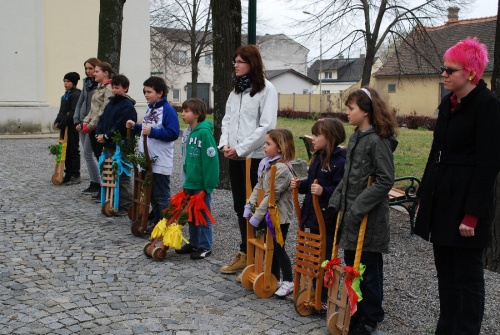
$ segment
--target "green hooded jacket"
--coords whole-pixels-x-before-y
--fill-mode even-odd
[[[217,146],[213,134],[213,124],[205,119],[197,125],[191,132],[186,140],[185,147],[183,154],[185,158],[183,169],[185,174],[185,178],[182,188],[192,190],[206,190],[207,193],[211,193],[218,184],[219,178],[219,163]]]

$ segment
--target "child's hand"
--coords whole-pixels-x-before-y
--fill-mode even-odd
[[[97,142],[100,143],[106,143],[106,141],[103,134],[99,134],[101,135],[97,135]]]
[[[150,135],[151,131],[151,126],[147,123],[143,125],[142,130],[143,135],[148,136]]]
[[[300,183],[300,178],[296,177],[295,177],[291,180],[290,187],[293,189],[298,188]]]
[[[76,129],[79,133],[82,129],[81,125],[79,124],[81,123],[78,123],[75,128],[76,128]]]
[[[252,216],[249,221],[250,224],[256,228],[258,228],[260,224],[260,221],[256,218]]]
[[[88,133],[92,132],[88,129],[88,124],[84,123],[83,126],[82,130],[84,133]]]
[[[132,120],[127,120],[126,123],[126,127],[129,128],[133,128],[135,126],[135,122]]]
[[[311,187],[311,194],[314,195],[321,196],[323,191],[323,187],[318,184],[312,184]]]
[[[248,219],[249,218],[252,216],[251,206],[248,202],[246,205],[245,203],[243,217]]]

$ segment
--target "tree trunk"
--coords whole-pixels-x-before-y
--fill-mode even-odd
[[[228,96],[232,89],[233,79],[232,74],[234,71],[232,64],[235,49],[241,45],[241,0],[211,0],[213,23],[213,54],[214,82],[213,86],[214,96],[214,137],[219,140],[221,133],[221,126],[222,120],[225,114],[225,107]],[[221,155],[220,164],[220,177],[219,188],[230,189],[228,167],[228,160]]]
[[[123,8],[126,0],[100,0],[99,28],[98,55],[99,60],[110,63],[113,69],[117,73],[119,73],[121,48],[123,13]]]
[[[500,273],[500,202],[498,198],[500,195],[500,174],[497,178],[495,190],[496,197],[495,204],[495,213],[491,231],[492,237],[492,243],[485,253],[485,268],[495,272]],[[494,55],[494,61],[492,79],[491,83],[492,89],[495,93],[497,97],[500,97],[500,38],[495,38]],[[499,0],[496,31],[496,36],[500,36],[500,0]]]
[[[361,87],[368,86],[369,86],[371,79],[371,75],[372,69],[375,59],[375,54],[376,54],[374,42],[371,42],[367,41],[367,46],[365,59],[363,67],[363,70],[361,83]]]

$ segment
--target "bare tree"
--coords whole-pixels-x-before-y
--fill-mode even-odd
[[[123,14],[123,10],[126,0],[100,0],[99,28],[98,53],[97,55],[100,60],[109,62],[114,70],[118,72],[120,67],[121,46]]]
[[[214,124],[215,128],[214,135],[217,140],[220,138],[222,120],[225,114],[225,107],[228,96],[232,89],[233,77],[232,78],[233,69],[232,62],[235,49],[241,45],[241,0],[211,0],[211,5],[213,12],[213,37],[214,84],[213,88],[214,94]],[[220,178],[219,187],[229,189],[230,187],[228,169],[228,159],[220,158]]]
[[[485,251],[485,267],[490,270],[500,273],[500,203],[499,199],[500,193],[500,174],[496,181],[496,192],[495,213],[491,232],[492,236],[492,242],[490,247]],[[497,97],[500,97],[500,39],[498,38],[500,35],[500,0],[499,0],[498,9],[496,31],[496,36],[494,50],[493,71],[491,83],[491,86]]]
[[[200,59],[203,54],[211,51],[212,39],[211,29],[212,19],[211,7],[209,5],[209,0],[177,0],[171,1],[157,0],[153,2],[151,14],[152,34],[152,41],[153,57],[156,66],[161,67],[162,61],[165,68],[164,73],[170,73],[171,77],[187,64],[191,65],[192,96],[198,96],[197,87],[199,71],[198,66]],[[182,53],[182,48],[189,48],[189,59],[185,59]],[[183,65],[179,67],[175,65]]]
[[[425,34],[423,27],[430,24],[437,18],[442,16],[451,5],[464,5],[465,1],[461,0],[426,0],[417,5],[410,5],[412,1],[398,0],[343,0],[339,1],[317,0],[300,7],[318,16],[320,22],[312,15],[306,23],[309,27],[303,34],[309,36],[318,32],[320,23],[323,36],[335,38],[326,42],[325,52],[332,50],[338,50],[338,54],[349,53],[350,49],[364,47],[366,56],[363,71],[361,85],[364,86],[370,83],[372,67],[375,61],[377,53],[385,42],[392,41],[394,50],[398,47],[397,42],[413,44],[409,39],[415,39],[417,34]],[[360,17],[364,19],[362,24],[358,24]]]

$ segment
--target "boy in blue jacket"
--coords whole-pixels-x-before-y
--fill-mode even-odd
[[[127,120],[127,127],[132,128],[141,134],[138,143],[140,152],[144,152],[143,143],[143,137],[148,135],[148,151],[151,158],[156,157],[156,162],[152,164],[153,176],[151,203],[153,210],[155,224],[160,221],[163,217],[162,211],[169,206],[170,190],[170,177],[173,167],[174,141],[179,137],[180,127],[177,113],[174,108],[170,105],[166,99],[168,91],[167,86],[163,78],[152,76],[144,82],[143,92],[149,108],[144,117],[142,124],[132,120]]]
[[[116,144],[111,141],[112,136],[112,132],[117,131],[121,134],[122,139],[126,141],[126,124],[127,120],[137,120],[137,113],[134,106],[135,102],[132,98],[127,95],[130,83],[127,77],[123,75],[115,75],[111,81],[113,96],[109,98],[109,102],[106,106],[99,120],[96,130],[96,135],[97,142],[103,144],[109,158],[113,155],[116,149]],[[133,189],[131,177],[121,173],[119,185],[119,210],[116,214],[120,216],[126,215],[132,203],[133,193]]]
[[[183,170],[185,174],[185,179],[183,184],[183,188],[186,193],[190,195],[198,194],[203,191],[205,192],[204,199],[206,208],[210,211],[211,197],[211,193],[218,184],[219,178],[219,163],[217,146],[213,134],[214,124],[206,120],[207,107],[203,100],[196,98],[192,98],[185,101],[182,106],[182,117],[184,122],[188,124],[188,129],[189,135],[183,146],[183,151],[184,163]],[[204,212],[206,223],[194,222],[189,222],[189,242],[175,252],[181,254],[190,254],[191,259],[203,259],[212,254],[212,239],[213,231],[212,222]]]

